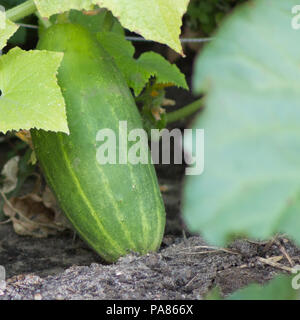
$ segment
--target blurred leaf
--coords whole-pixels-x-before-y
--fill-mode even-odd
[[[185,188],[184,201],[184,218],[191,232],[201,232],[208,241],[221,246],[234,235],[243,235],[256,238],[268,238],[278,232],[286,232],[300,244],[300,168],[299,164],[300,152],[300,92],[299,88],[300,78],[300,50],[299,33],[291,28],[291,9],[294,4],[293,0],[273,0],[271,6],[269,0],[259,0],[242,5],[222,26],[215,39],[205,49],[197,61],[194,80],[195,93],[208,92],[205,111],[196,119],[193,128],[205,129],[205,167],[203,175],[188,177]]]
[[[300,296],[299,291],[292,288],[292,277],[285,275],[280,275],[272,280],[267,284],[263,286],[258,284],[252,284],[235,292],[226,299],[230,300],[299,300]]]
[[[221,297],[220,291],[218,287],[215,287],[207,293],[205,297],[205,300],[223,300],[222,295]]]

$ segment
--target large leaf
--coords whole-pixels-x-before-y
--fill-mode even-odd
[[[133,89],[136,96],[139,95],[146,85],[151,77],[156,77],[156,83],[163,84],[169,83],[175,86],[181,87],[185,89],[188,89],[184,74],[182,74],[176,65],[171,63],[158,54],[153,52],[149,52],[143,53],[138,59],[134,59],[135,49],[131,42],[126,40],[124,36],[122,35],[111,32],[101,32],[97,34],[98,39],[104,48],[114,57],[115,61],[125,78],[129,87]]]
[[[124,27],[141,35],[145,38],[166,44],[178,52],[183,54],[179,36],[181,32],[180,28],[182,23],[182,15],[186,12],[189,0],[176,0],[176,4],[174,6],[174,0],[132,0],[128,1],[112,0],[93,0],[100,6],[111,10],[114,16],[118,17],[121,23]]]
[[[47,17],[47,18],[54,14],[56,14],[63,13],[72,9],[82,10],[83,9],[88,10],[92,8],[93,4],[92,5],[92,0],[34,0],[34,1],[39,12],[43,17]]]
[[[286,232],[300,243],[300,107],[300,50],[299,33],[291,28],[291,9],[294,4],[293,0],[272,0],[272,6],[268,0],[257,0],[240,7],[221,27],[214,41],[207,46],[197,61],[194,82],[195,92],[208,91],[205,110],[197,119],[193,127],[205,129],[205,168],[202,176],[192,176],[187,179],[184,200],[184,218],[191,231],[200,232],[211,242],[222,245],[233,235],[245,235],[257,238],[267,238],[277,232]]]
[[[237,291],[228,297],[229,300],[299,300],[300,296],[299,291],[292,288],[292,277],[285,275],[280,275],[272,280],[267,284],[263,286],[259,284],[252,284],[247,287],[241,289]]]
[[[299,300],[300,296],[298,280],[300,276],[295,274],[293,275],[279,275],[274,278],[264,285],[256,283],[253,283],[243,288],[242,288],[227,296],[225,299],[230,300]],[[223,300],[223,298],[218,287],[215,287],[206,295],[205,300]]]
[[[17,31],[18,27],[18,26],[7,19],[5,25],[5,29],[0,29],[0,51],[4,46],[5,48],[8,39]]]
[[[54,14],[59,13],[73,9],[89,9],[93,3],[110,10],[119,20],[124,27],[141,35],[145,38],[166,44],[183,55],[179,36],[181,32],[180,28],[182,23],[182,15],[186,12],[189,0],[176,0],[176,5],[174,5],[174,0],[132,0],[128,1],[120,0],[70,0],[66,1],[56,0],[35,0],[38,9],[42,16],[49,17]]]
[[[151,74],[151,76],[155,76],[157,80],[157,83],[163,84],[167,84],[169,83],[175,86],[183,88],[188,90],[188,86],[186,82],[185,76],[178,68],[175,64],[171,64],[162,56],[154,52],[145,52],[139,57],[138,61],[141,66]]]
[[[105,23],[108,10],[102,10],[98,13],[97,14],[89,15],[86,14],[82,11],[75,10],[71,10],[69,14],[69,19],[72,23],[79,24],[89,29],[90,32],[95,34],[99,32],[103,31],[103,27],[105,27]],[[124,35],[125,33],[124,29],[122,27],[117,19],[113,18],[114,19],[113,24],[111,31],[119,34]]]
[[[0,58],[0,89],[2,94],[0,98],[0,131],[4,133],[10,130],[28,129],[35,128],[54,131],[69,132],[66,117],[64,100],[55,75],[63,57],[63,53],[58,53],[43,51],[24,51],[19,48],[14,48],[7,54]]]
[[[6,27],[6,16],[5,9],[0,3],[0,30],[3,29],[7,28]]]
[[[129,87],[133,89],[136,96],[138,96],[148,81],[152,74],[142,68],[141,68],[137,62],[134,58],[135,49],[131,42],[126,40],[124,36],[110,32],[101,32],[97,34],[98,39],[101,44],[111,56],[113,56],[116,63],[120,70],[123,74],[126,80]]]

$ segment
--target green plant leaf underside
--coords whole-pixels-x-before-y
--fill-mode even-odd
[[[300,244],[300,104],[300,68],[300,51],[299,32],[291,28],[291,9],[295,2],[291,0],[272,0],[272,7],[269,0],[258,0],[244,5],[225,21],[213,42],[206,47],[197,61],[194,80],[194,89],[197,93],[206,92],[206,107],[203,113],[198,116],[193,127],[205,130],[205,169],[202,175],[188,177],[185,188],[183,209],[185,221],[192,232],[201,232],[208,241],[221,245],[238,235],[256,238],[268,238],[278,232],[286,232]]]

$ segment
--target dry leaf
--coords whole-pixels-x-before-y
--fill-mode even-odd
[[[31,193],[21,197],[14,197],[5,202],[3,209],[4,214],[12,220],[15,232],[20,235],[27,235],[39,238],[43,238],[49,235],[54,235],[70,226],[63,214],[59,209],[54,197],[48,188],[43,193],[42,197],[35,193]]]
[[[16,188],[18,180],[18,166],[20,158],[19,156],[16,156],[12,158],[4,165],[1,175],[5,178],[3,183],[3,187],[0,190],[4,193],[6,194],[12,191]]]
[[[176,101],[171,99],[166,99],[166,97],[163,101],[162,106],[166,107],[170,106],[174,106],[176,105]]]
[[[22,130],[16,133],[16,135],[17,137],[29,145],[31,149],[33,149],[33,145],[30,131],[26,130]]]
[[[82,11],[84,15],[90,16],[94,16],[99,14],[100,13],[102,9],[97,9],[93,10],[87,11],[84,10]]]
[[[156,121],[162,120],[161,119],[161,114],[164,114],[166,112],[165,109],[161,108],[154,108],[150,110],[152,111],[151,112]]]

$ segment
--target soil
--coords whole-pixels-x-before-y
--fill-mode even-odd
[[[160,165],[156,167],[160,185],[164,186],[163,196],[167,213],[167,222],[164,239],[159,252],[141,256],[131,254],[120,259],[117,263],[108,265],[71,231],[65,231],[56,236],[51,236],[45,239],[18,236],[10,224],[0,224],[0,264],[6,268],[6,289],[0,286],[0,300],[57,299],[166,299],[203,299],[210,289],[217,286],[224,297],[252,282],[264,284],[277,274],[285,271],[274,267],[266,262],[270,257],[283,255],[280,265],[290,266],[287,257],[300,257],[300,250],[291,241],[279,237],[274,241],[263,243],[255,242],[244,239],[237,240],[227,248],[212,248],[198,235],[190,235],[182,222],[180,201],[184,179],[184,165]],[[196,99],[191,93],[177,89],[170,89],[168,95],[177,101],[178,108]],[[189,61],[178,63],[187,76],[190,83],[193,55]],[[190,120],[177,122],[171,126],[182,128],[186,127]],[[4,164],[3,156],[7,150],[1,149],[0,160]]]
[[[245,240],[236,240],[229,248],[217,248],[211,247],[199,236],[191,235],[187,232],[181,219],[180,204],[180,197],[184,173],[184,168],[180,166],[157,166],[160,184],[168,188],[163,194],[167,212],[167,223],[165,235],[161,248],[158,253],[154,253],[142,256],[132,254],[122,258],[115,264],[106,264],[79,238],[71,231],[66,231],[56,236],[40,239],[18,236],[13,230],[12,225],[0,225],[0,265],[5,266],[7,279],[6,284],[6,290],[0,290],[0,300],[29,299],[56,299],[60,300],[79,299],[173,299],[203,299],[208,292],[215,286],[219,287],[221,294],[225,296],[246,285],[253,282],[264,284],[278,273],[283,271],[262,262],[260,258],[265,258],[282,255],[282,247],[285,247],[286,254],[294,258],[300,256],[300,249],[287,239],[279,238],[275,242],[258,243]],[[285,258],[280,261],[281,265],[289,266],[289,261]]]

